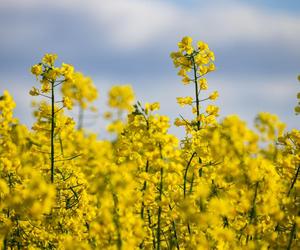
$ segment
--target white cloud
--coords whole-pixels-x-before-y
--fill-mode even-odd
[[[165,4],[164,2],[152,1],[130,0],[117,0],[113,1],[106,1],[104,4],[103,1],[94,1],[96,2],[95,6],[90,6],[89,10],[100,24],[105,24],[107,28],[107,34],[103,34],[104,36],[108,36],[113,44],[121,48],[125,48],[127,49],[139,47],[152,42],[160,43],[157,39],[170,29],[176,20],[176,17],[179,13],[179,11],[171,5]]]
[[[300,18],[281,13],[261,10],[256,7],[252,7],[247,5],[232,5],[230,4],[219,7],[215,6],[208,6],[206,10],[203,11],[204,15],[202,15],[203,20],[207,20],[207,24],[200,28],[199,30],[204,29],[204,35],[219,43],[225,42],[230,43],[238,41],[242,41],[260,43],[281,43],[292,46],[298,46],[300,39]],[[198,21],[194,14],[194,24]]]
[[[141,47],[154,41],[170,28],[174,24],[180,11],[174,6],[161,1],[131,0],[91,0],[87,1],[75,0],[45,1],[33,0],[25,0],[21,1],[11,0],[0,3],[0,6],[9,8],[11,10],[17,9],[27,11],[33,10],[42,11],[50,7],[55,10],[55,8],[69,12],[76,13],[80,19],[90,20],[93,27],[96,31],[98,27],[99,33],[94,36],[99,39],[109,40],[111,45],[115,45],[120,49],[129,49]],[[1,27],[7,37],[11,37],[16,33],[21,35],[23,28],[28,30],[28,25],[32,25],[34,30],[38,31],[38,27],[33,23],[18,23],[22,27],[17,27],[17,30],[12,30],[8,27]],[[52,17],[44,16],[47,19]],[[55,19],[55,11],[53,16]],[[103,33],[104,28],[106,32]]]
[[[88,1],[76,0],[44,1],[36,0],[6,0],[0,4],[0,6],[14,9],[34,9],[41,11],[46,8],[56,8],[77,13],[79,19],[90,19],[92,26],[101,28],[100,33],[105,27],[106,33],[95,34],[95,38],[107,40],[119,49],[125,49],[142,48],[154,42],[158,44],[163,44],[171,40],[174,41],[174,37],[190,34],[197,37],[219,45],[248,41],[250,43],[278,43],[296,50],[300,42],[300,17],[278,12],[272,12],[238,2],[234,1],[226,1],[226,3],[220,1],[208,2],[204,4],[192,6],[194,8],[184,8],[180,5],[165,1],[151,0],[92,0]]]

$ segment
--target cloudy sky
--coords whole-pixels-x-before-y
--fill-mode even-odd
[[[297,76],[300,72],[300,1],[248,0],[218,0],[214,1],[190,0],[72,0],[49,1],[32,0],[0,0],[0,94],[6,89],[12,93],[17,103],[16,114],[23,122],[29,125],[32,121],[28,91],[36,83],[34,77],[29,72],[30,66],[39,61],[44,53],[58,53],[60,62],[72,63],[76,69],[92,77],[100,92],[99,109],[104,111],[107,91],[113,84],[132,84],[138,100],[145,102],[161,101],[161,113],[170,115],[172,119],[187,112],[176,105],[176,97],[192,95],[192,87],[183,86],[169,57],[170,52],[177,49],[177,43],[183,36],[190,35],[195,41],[200,40],[207,42],[216,55],[216,71],[208,76],[210,90],[219,90],[220,98],[217,103],[221,107],[221,117],[230,114],[237,114],[251,125],[256,114],[260,111],[276,113],[291,128],[299,128],[299,118],[294,115],[293,108],[296,103],[296,94],[300,89],[300,85],[297,81]],[[180,133],[175,128],[171,130],[175,133]],[[99,132],[103,126],[99,122],[99,128]]]

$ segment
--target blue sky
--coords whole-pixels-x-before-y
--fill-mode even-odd
[[[29,0],[0,0],[0,92],[8,88],[17,101],[16,115],[28,125],[32,122],[28,91],[36,82],[29,72],[30,66],[39,61],[43,54],[49,52],[58,53],[60,62],[72,63],[76,69],[92,77],[100,93],[100,99],[97,104],[101,112],[105,110],[106,92],[112,84],[131,84],[135,90],[137,99],[150,102],[161,101],[161,113],[170,115],[172,119],[183,113],[189,113],[176,105],[176,97],[191,95],[192,89],[182,85],[169,57],[170,52],[176,50],[177,42],[186,34],[197,40],[206,41],[215,53],[217,71],[208,76],[210,91],[219,90],[220,98],[217,102],[221,109],[221,117],[230,114],[237,114],[251,125],[256,114],[260,111],[265,111],[278,114],[283,121],[287,123],[289,128],[299,128],[299,118],[294,115],[293,108],[296,104],[296,94],[300,89],[297,76],[300,72],[300,1],[261,1],[257,0],[247,1],[220,0],[216,1],[126,0],[69,0],[51,1]],[[101,120],[94,130],[103,132],[103,126]],[[171,130],[175,133],[180,133],[175,128]]]

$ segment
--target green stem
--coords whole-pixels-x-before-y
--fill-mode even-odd
[[[258,191],[258,187],[259,183],[258,180],[255,185],[255,191],[252,203],[252,208],[250,212],[250,224],[251,224],[253,220],[256,215],[256,200]]]
[[[187,176],[189,167],[191,164],[192,160],[196,154],[196,152],[194,152],[191,157],[189,161],[185,170],[184,177],[184,198],[186,197],[187,181]],[[191,234],[191,231],[189,223],[188,224],[187,226],[189,234]],[[191,184],[192,186],[192,183]]]
[[[142,201],[141,212],[141,217],[142,221],[144,219],[144,215],[145,205],[144,201]],[[143,192],[143,198],[144,200],[144,196],[145,192],[144,192],[147,188],[147,181],[145,180],[143,184],[142,192]],[[145,172],[148,173],[149,167],[149,162],[147,159],[146,163]],[[144,244],[144,239],[140,245],[141,250],[142,249]],[[155,243],[154,246],[155,248]]]
[[[143,220],[144,216],[144,212],[145,206],[144,201],[142,201],[141,213],[141,217]],[[145,179],[142,190],[143,194],[144,197],[144,191],[146,190],[147,186],[147,182]],[[148,173],[149,167],[149,162],[147,159],[145,170],[146,173]]]
[[[287,196],[289,196],[291,191],[293,188],[295,184],[299,174],[300,170],[300,164],[297,169],[296,173],[292,181],[290,188],[289,188]]]
[[[178,250],[180,249],[178,241],[178,238],[176,230],[176,224],[174,220],[172,220],[172,224],[174,235],[175,240],[176,242],[176,246]],[[172,212],[172,208],[170,204],[169,203],[169,207]]]
[[[194,56],[192,56],[193,70],[194,76],[195,90],[196,104],[197,120],[197,129],[200,130],[200,121],[198,119],[200,115],[200,103],[199,96],[198,85],[197,78],[198,80],[197,73],[197,68],[194,60]]]
[[[258,188],[259,182],[257,181],[255,185],[255,191],[252,203],[252,207],[250,211],[250,217],[249,224],[252,224],[252,222],[256,215],[256,197],[257,199]],[[246,239],[246,243],[248,243],[249,237],[249,235],[247,235]]]
[[[191,194],[193,189],[194,179],[194,174],[193,172],[190,186],[189,194]]]
[[[55,121],[55,109],[54,111],[55,105],[54,107],[55,103],[54,88],[54,82],[52,82],[51,95],[51,183],[54,183],[54,148],[54,139]]]
[[[196,152],[194,152],[191,157],[189,161],[185,170],[184,177],[184,181],[183,185],[184,189],[184,199],[186,196],[186,192],[187,178],[188,170],[194,157],[196,154]]]
[[[180,249],[178,241],[178,238],[176,230],[176,225],[174,220],[173,219],[172,223],[174,235],[176,243],[176,248],[179,250]]]
[[[290,238],[288,243],[287,250],[290,250],[292,245],[292,243],[296,230],[296,223],[294,223],[292,229],[291,228]]]
[[[160,177],[159,194],[159,206],[158,211],[157,228],[157,250],[160,250],[161,248],[160,244],[161,240],[161,218],[162,208],[161,204],[162,198],[163,182],[163,168],[161,168],[160,171]]]
[[[191,235],[191,230],[189,222],[187,225],[189,235],[190,233]]]
[[[151,216],[150,211],[151,210],[147,209],[148,218],[149,228],[151,229],[153,241],[153,249],[155,249],[156,244],[155,237],[155,233],[152,227]]]
[[[3,250],[8,250],[8,243],[7,236],[5,236],[3,243]]]
[[[112,192],[114,204],[114,215],[113,220],[116,228],[117,234],[117,249],[120,250],[122,249],[122,241],[121,237],[120,224],[118,210],[118,199],[116,194]]]

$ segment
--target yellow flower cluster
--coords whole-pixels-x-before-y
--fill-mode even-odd
[[[120,134],[123,131],[124,127],[124,120],[123,116],[129,112],[133,110],[133,104],[135,99],[135,95],[131,85],[114,85],[116,86],[112,86],[108,94],[108,106],[112,109],[116,111],[114,112],[106,112],[104,116],[106,119],[110,120],[110,124],[107,127],[108,132]]]
[[[109,93],[109,106],[113,111],[104,113],[106,118],[111,120],[108,131],[117,133],[112,141],[101,139],[81,126],[76,127],[74,120],[65,114],[65,110],[77,104],[83,111],[97,98],[97,91],[90,78],[86,77],[67,64],[55,68],[56,55],[46,54],[40,63],[33,66],[31,71],[41,83],[41,87],[31,89],[30,94],[44,99],[34,105],[35,122],[30,130],[12,115],[16,104],[6,90],[0,98],[0,242],[2,249],[199,249],[300,249],[300,131],[295,129],[288,131],[276,115],[261,112],[255,120],[256,130],[251,129],[237,116],[229,116],[217,121],[219,108],[213,104],[201,105],[205,101],[212,102],[219,96],[217,91],[201,98],[202,90],[208,89],[207,81],[203,76],[214,69],[213,62],[214,56],[205,43],[199,42],[193,47],[191,38],[185,37],[178,45],[178,51],[171,55],[185,84],[194,83],[194,97],[177,97],[179,106],[190,106],[193,119],[187,119],[181,116],[175,120],[175,125],[184,127],[186,135],[182,140],[168,133],[170,118],[156,113],[161,108],[159,103],[134,104],[134,92],[129,85],[113,86]]]
[[[114,86],[110,89],[109,94],[109,98],[108,105],[113,108],[117,108],[121,110],[131,111],[132,109],[132,107],[135,97],[132,87],[129,85],[123,85],[121,86]]]
[[[88,103],[92,102],[97,99],[98,95],[98,92],[91,78],[89,77],[84,76],[81,72],[76,72],[69,76],[72,81],[66,81],[62,86],[62,92],[65,96],[69,97],[72,103],[72,105],[79,105],[82,109],[86,109],[88,104]],[[66,65],[63,66],[66,68]]]
[[[186,85],[192,83],[194,86],[195,98],[190,96],[184,97],[178,97],[177,100],[178,104],[182,107],[189,104],[192,108],[192,112],[196,114],[196,117],[190,121],[182,117],[181,118],[177,118],[174,124],[177,126],[185,126],[188,133],[192,130],[200,130],[201,126],[207,126],[214,123],[216,116],[218,116],[218,109],[216,106],[210,105],[205,110],[201,111],[200,103],[207,100],[216,100],[219,95],[217,91],[212,92],[208,97],[201,99],[200,96],[201,90],[208,90],[207,79],[203,77],[208,73],[215,70],[214,61],[215,60],[214,53],[209,48],[207,44],[201,41],[198,42],[196,47],[194,49],[192,42],[192,38],[188,37],[184,37],[181,42],[178,43],[178,51],[170,53],[173,60],[174,66],[179,69],[178,75],[182,77],[182,82]]]
[[[294,110],[295,110],[295,112],[298,116],[300,113],[300,92],[298,92],[297,95],[298,103]],[[298,81],[300,82],[300,74],[298,77]]]

